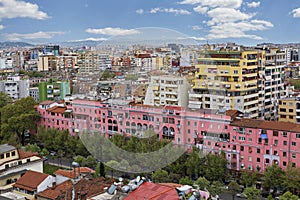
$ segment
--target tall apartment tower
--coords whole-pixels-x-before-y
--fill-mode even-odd
[[[232,109],[233,110],[238,110],[244,113],[245,117],[254,118],[258,118],[259,114],[259,90],[263,90],[263,83],[258,81],[259,74],[264,73],[265,63],[265,55],[264,51],[246,51],[221,50],[217,51],[204,51],[200,52],[196,66],[195,78],[193,82],[193,87],[189,95],[189,108],[194,109],[209,109],[223,111]]]
[[[170,76],[152,76],[150,80],[149,86],[148,86],[145,99],[144,104],[148,105],[157,106],[178,106],[187,107],[188,103],[188,93],[189,85],[186,79],[182,77]]]

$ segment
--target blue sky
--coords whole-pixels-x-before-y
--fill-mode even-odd
[[[300,0],[264,0],[258,1],[238,0],[121,0],[0,0],[0,41],[22,41],[34,43],[52,43],[66,41],[74,41],[90,39],[99,40],[104,40],[112,36],[121,35],[128,35],[136,33],[136,28],[151,27],[160,27],[175,30],[195,39],[201,43],[230,42],[236,42],[241,44],[252,45],[263,42],[285,43],[290,42],[300,42]]]

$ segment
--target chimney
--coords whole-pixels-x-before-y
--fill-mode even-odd
[[[52,189],[55,189],[56,187],[56,182],[54,182],[56,181],[52,182]]]

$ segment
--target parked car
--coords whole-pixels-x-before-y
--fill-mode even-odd
[[[243,198],[247,199],[248,198],[247,195],[246,195],[243,193],[237,193],[236,196],[240,198]]]

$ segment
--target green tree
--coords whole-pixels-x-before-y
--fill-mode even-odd
[[[73,160],[76,162],[81,166],[83,166],[83,165],[85,161],[85,157],[84,157],[80,155],[76,156],[77,157]]]
[[[1,108],[11,103],[12,102],[12,98],[6,93],[2,92],[0,92],[0,108]]]
[[[188,156],[188,160],[187,158],[186,164],[187,176],[188,174],[190,178],[198,178],[200,174],[200,170],[201,162],[199,155],[199,150],[198,150],[194,148],[190,154]]]
[[[26,131],[36,129],[36,122],[40,119],[40,115],[39,114],[34,108],[35,103],[36,103],[32,97],[27,97],[22,99],[18,100],[13,104],[9,104],[1,108],[1,120],[2,124],[1,129],[1,135],[0,135],[2,140],[7,141],[7,139],[11,137],[10,136],[15,134],[18,141],[16,142],[21,142],[22,145],[24,145],[24,135]]]
[[[245,191],[244,189],[244,193],[248,198],[248,200],[260,200],[261,198],[261,191],[257,189],[254,187],[246,187]]]
[[[255,172],[251,171],[244,170],[246,171],[242,171],[241,174],[240,180],[241,184],[245,185],[247,187],[253,186],[254,185],[256,180],[257,180],[257,174]]]
[[[214,155],[210,154],[206,156],[205,175],[206,178],[210,181],[215,181],[219,180],[220,181],[226,176],[227,168],[227,161],[223,152],[221,155]]]
[[[46,150],[48,149],[44,147],[41,152],[41,155],[44,156],[48,156],[50,154],[48,150]]]
[[[231,181],[228,186],[228,190],[231,194],[232,196],[232,200],[234,200],[236,195],[240,190],[240,187],[236,181]]]
[[[272,166],[268,166],[264,174],[264,179],[263,183],[264,187],[269,188],[267,189],[274,188],[279,188],[281,185],[282,181],[282,177],[284,173],[283,171],[278,165],[274,164]]]
[[[179,184],[186,185],[193,185],[193,182],[191,178],[187,176],[186,176],[184,177],[183,177],[179,180]]]
[[[267,198],[267,200],[274,200],[273,196],[271,195],[273,194],[269,194]]]
[[[293,167],[291,164],[289,164],[285,173],[282,176],[282,180],[281,178],[283,189],[284,187],[284,191],[290,191],[295,194],[296,192],[300,187],[300,168]]]
[[[278,198],[280,199],[278,200],[299,200],[299,197],[295,195],[288,191],[286,192]]]
[[[32,152],[36,152],[40,153],[41,151],[40,147],[36,144],[27,144],[25,147],[25,151]]]
[[[89,155],[84,161],[83,166],[89,167],[90,168],[94,168],[96,165],[96,160],[93,156]]]
[[[160,169],[156,170],[156,171],[152,173],[152,178],[154,182],[164,182],[168,181],[168,172],[164,170]]]
[[[199,186],[199,189],[204,190],[209,188],[210,182],[204,177],[199,177],[195,182],[195,184]]]
[[[224,188],[224,184],[222,182],[218,181],[213,181],[209,188],[208,189],[208,190],[212,196],[214,196],[218,195],[223,192]]]

